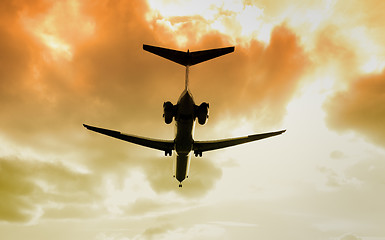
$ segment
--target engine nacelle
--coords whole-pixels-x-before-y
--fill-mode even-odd
[[[164,119],[166,124],[170,124],[172,122],[173,118],[175,115],[175,106],[169,101],[165,102],[164,101],[163,108],[163,112],[164,110],[163,117]]]
[[[209,104],[205,102],[204,102],[197,106],[196,111],[196,116],[200,125],[204,125],[206,123],[209,116]]]

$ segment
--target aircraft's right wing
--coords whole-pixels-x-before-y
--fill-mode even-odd
[[[147,147],[164,151],[165,151],[166,156],[168,153],[171,157],[171,153],[173,149],[174,151],[174,141],[172,140],[160,140],[141,137],[120,133],[122,132],[101,128],[88,125],[84,124],[82,125],[89,130],[96,132],[115,138],[143,146]]]
[[[202,152],[214,150],[228,147],[241,144],[258,140],[274,136],[279,135],[285,132],[287,130],[283,130],[274,132],[250,135],[243,137],[227,139],[208,141],[195,141],[193,147],[194,153],[199,155],[200,153],[200,156]]]

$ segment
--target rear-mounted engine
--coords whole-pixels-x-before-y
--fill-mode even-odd
[[[166,124],[170,124],[172,121],[176,111],[175,110],[175,106],[169,101],[165,102],[164,101],[163,108],[163,112],[164,110],[163,117],[164,119]]]
[[[197,106],[196,109],[196,116],[200,125],[204,125],[206,123],[209,116],[209,104],[205,102],[204,102]]]

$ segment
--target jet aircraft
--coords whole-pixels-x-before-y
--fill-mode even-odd
[[[190,52],[188,49],[186,52],[143,44],[144,50],[182,65],[186,67],[185,82],[185,87],[179,98],[178,102],[174,105],[169,101],[163,103],[163,117],[166,124],[170,124],[175,119],[176,129],[175,138],[171,140],[161,140],[142,137],[122,133],[118,131],[101,128],[83,124],[83,126],[89,130],[96,132],[115,138],[143,146],[163,151],[165,152],[165,156],[171,156],[173,151],[176,153],[176,160],[174,176],[179,182],[179,187],[182,187],[182,182],[188,175],[192,151],[196,157],[202,157],[202,153],[209,151],[228,147],[258,140],[274,136],[284,133],[286,130],[250,135],[242,137],[208,141],[197,141],[193,139],[193,135],[196,121],[197,120],[200,125],[204,125],[207,121],[209,114],[209,103],[203,102],[197,106],[189,89],[189,67],[202,62],[233,52],[236,47],[229,47]]]

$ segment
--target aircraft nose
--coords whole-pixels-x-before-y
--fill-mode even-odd
[[[180,183],[180,184],[184,181],[185,177],[183,176],[176,176],[176,178]]]

